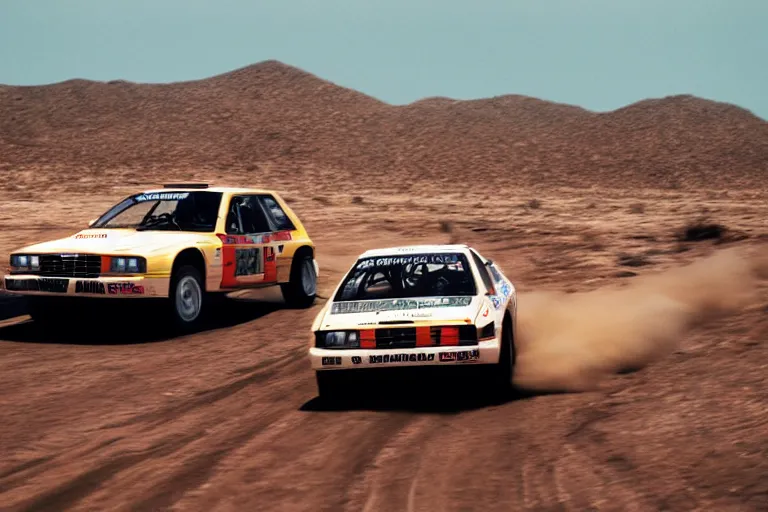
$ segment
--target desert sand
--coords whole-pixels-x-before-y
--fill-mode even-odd
[[[272,60],[201,81],[159,85],[76,80],[40,87],[0,87],[0,260],[17,246],[74,233],[127,194],[170,181],[193,180],[225,185],[249,184],[279,190],[301,217],[318,247],[320,299],[308,310],[285,310],[279,303],[235,302],[201,332],[178,338],[152,326],[156,318],[126,312],[125,320],[106,324],[90,318],[70,330],[51,333],[21,318],[0,322],[0,502],[5,510],[759,510],[768,508],[768,160],[768,123],[738,107],[688,96],[646,100],[606,114],[519,96],[467,101],[433,98],[403,106],[390,105]],[[498,263],[514,281],[520,295],[519,394],[502,403],[448,393],[394,393],[334,406],[319,402],[306,355],[310,323],[324,299],[359,253],[372,247],[449,241],[470,244]]]

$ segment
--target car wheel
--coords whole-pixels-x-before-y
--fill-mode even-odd
[[[509,395],[513,388],[512,381],[513,374],[516,358],[516,353],[515,349],[511,323],[506,320],[503,325],[499,360],[494,369],[493,376],[493,386],[499,395],[503,397]]]
[[[326,399],[330,400],[336,398],[341,398],[348,395],[348,389],[345,383],[347,381],[346,376],[343,371],[333,371],[325,370],[323,371],[315,371],[318,394],[321,399]]]
[[[34,322],[40,324],[44,324],[57,321],[60,318],[59,309],[48,297],[29,297],[27,304],[28,313]]]
[[[291,307],[305,308],[311,306],[314,302],[317,291],[317,276],[313,259],[308,253],[303,255],[294,257],[291,267],[290,280],[288,283],[281,284],[281,290],[286,303]]]
[[[184,330],[189,330],[198,326],[202,319],[203,307],[205,296],[203,289],[201,273],[194,266],[184,265],[172,276],[170,295],[172,313],[176,326]]]
[[[60,327],[73,322],[81,316],[79,311],[74,308],[72,302],[66,298],[39,297],[28,297],[28,313],[34,322],[44,327]]]

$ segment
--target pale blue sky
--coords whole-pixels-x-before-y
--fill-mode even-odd
[[[142,82],[163,82],[202,78],[268,59],[276,59],[397,105],[429,96],[445,96],[466,99],[513,93],[579,105],[600,111],[617,108],[640,99],[686,93],[738,104],[768,120],[768,0],[358,0],[0,0],[0,83],[25,85],[56,82],[71,78],[120,79]]]

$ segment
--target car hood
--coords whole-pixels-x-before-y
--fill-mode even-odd
[[[138,231],[131,229],[86,229],[68,237],[27,246],[14,252],[40,253],[44,254],[49,253],[72,252],[103,254],[134,254],[141,255],[153,253],[201,239],[199,234],[162,231]]]
[[[482,310],[485,311],[489,306],[481,296],[472,297],[432,297],[405,299],[372,300],[334,303],[329,305],[319,325],[319,330],[338,329],[354,329],[383,327],[393,322],[401,321],[410,325],[431,325],[450,322],[473,323]]]

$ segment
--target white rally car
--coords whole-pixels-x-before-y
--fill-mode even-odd
[[[350,383],[345,379],[352,374],[380,368],[458,365],[484,365],[483,370],[501,393],[509,390],[515,362],[515,341],[517,301],[515,287],[495,264],[467,245],[422,245],[372,250],[363,253],[342,280],[313,322],[309,353],[312,367],[316,374],[319,396],[345,393]]]

